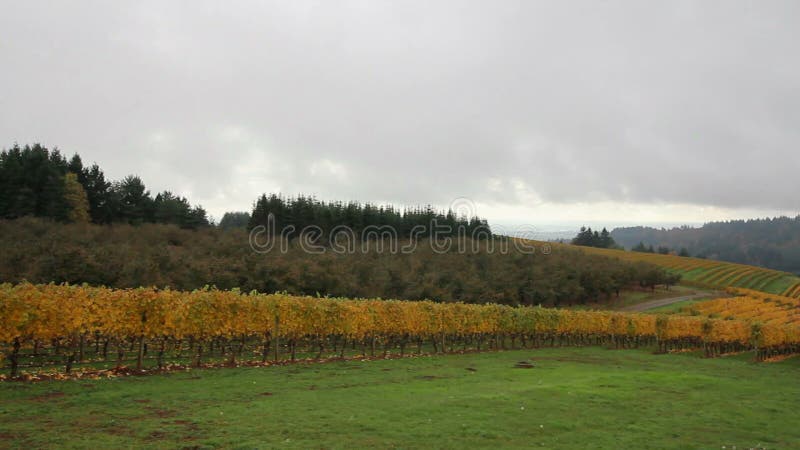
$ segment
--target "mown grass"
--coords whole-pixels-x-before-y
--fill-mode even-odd
[[[704,301],[708,301],[710,298],[697,298],[695,299],[685,300],[654,308],[649,309],[643,312],[646,312],[644,313],[673,314],[682,312],[682,309]]]
[[[619,297],[613,296],[608,299],[603,298],[599,302],[569,306],[568,309],[590,310],[594,309],[607,310],[617,310],[654,300],[676,297],[693,294],[698,291],[695,287],[680,285],[674,285],[668,290],[660,286],[656,290],[644,289],[629,289],[621,291]]]
[[[796,358],[773,364],[754,364],[748,354],[709,360],[693,354],[654,355],[644,350],[615,351],[598,348],[558,348],[475,354],[255,368],[202,370],[145,377],[22,384],[0,383],[0,447],[205,448],[479,448],[732,448],[789,448],[800,442],[795,410],[800,388],[797,378],[800,361]],[[520,360],[533,360],[535,368],[523,369],[513,367]]]

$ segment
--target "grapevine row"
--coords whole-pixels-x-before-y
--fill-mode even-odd
[[[662,351],[680,348],[704,348],[709,356],[755,348],[772,352],[797,352],[800,348],[798,327],[766,324],[752,325],[744,321],[711,319],[697,316],[669,316],[601,311],[583,311],[422,301],[359,300],[301,297],[279,294],[270,295],[206,289],[189,292],[146,288],[119,290],[82,286],[22,284],[0,284],[0,342],[12,375],[16,375],[22,357],[39,358],[43,365],[63,364],[66,371],[86,359],[107,360],[116,353],[118,366],[132,353],[138,369],[149,356],[159,368],[174,360],[191,358],[196,365],[215,353],[234,360],[278,361],[296,358],[296,354],[343,354],[345,348],[360,348],[364,354],[382,349],[384,353],[422,351],[423,345],[432,347],[434,352],[472,349],[481,350],[521,346],[564,345],[610,345],[623,348],[657,344]]]

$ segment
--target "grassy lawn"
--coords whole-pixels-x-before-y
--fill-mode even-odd
[[[800,388],[797,378],[800,362],[797,357],[775,364],[751,364],[751,354],[708,360],[693,354],[653,355],[643,350],[616,351],[597,348],[563,348],[371,361],[354,361],[277,367],[204,370],[143,377],[22,384],[0,383],[0,447],[121,447],[362,448],[366,447],[439,448],[479,447],[612,448],[742,448],[752,447],[789,448],[800,442],[796,411]],[[513,368],[517,361],[533,359],[533,369]]]
[[[636,290],[622,290],[618,298],[613,296],[610,299],[584,305],[577,305],[569,308],[574,309],[591,309],[616,310],[642,303],[654,300],[676,297],[693,294],[697,292],[697,288],[681,285],[671,286],[669,290],[660,287],[654,291],[648,289]]]
[[[690,306],[700,302],[707,301],[710,299],[708,298],[698,298],[696,299],[686,300],[646,310],[645,312],[650,313],[657,313],[674,314],[679,312],[682,308]]]

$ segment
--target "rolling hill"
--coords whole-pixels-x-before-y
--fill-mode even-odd
[[[630,227],[616,228],[610,233],[616,242],[628,249],[642,243],[646,246],[665,247],[678,252],[683,249],[693,256],[770,268],[800,274],[800,217],[777,217],[773,218],[728,221],[707,223],[701,227],[680,227],[668,229],[647,227]]]
[[[612,257],[625,261],[647,262],[661,267],[673,273],[680,274],[682,278],[682,282],[699,286],[717,289],[733,287],[749,289],[796,298],[800,298],[800,277],[781,271],[748,265],[690,257],[626,251],[613,249],[605,249],[589,247],[579,247],[584,253]],[[551,244],[561,246],[567,244]]]

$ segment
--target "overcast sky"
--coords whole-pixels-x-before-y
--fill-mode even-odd
[[[45,2],[0,0],[0,147],[39,142],[98,163],[115,180],[131,173],[140,175],[152,192],[169,189],[205,206],[217,219],[227,210],[247,210],[260,192],[309,193],[321,198],[445,206],[460,196],[477,202],[479,214],[499,223],[566,224],[678,223],[782,213],[795,216],[800,210],[800,2],[562,1],[427,1],[143,2]]]

